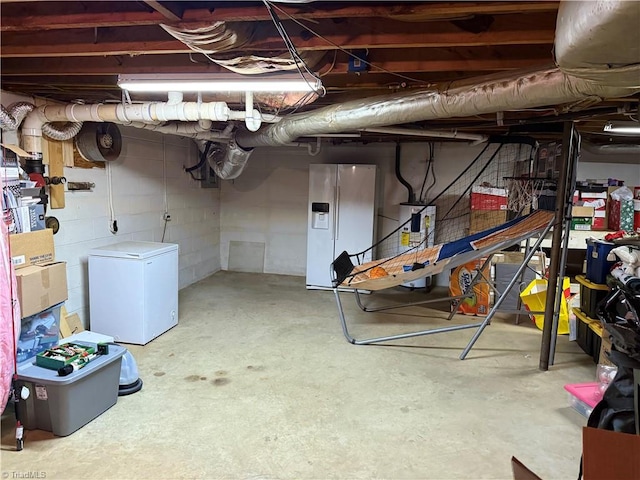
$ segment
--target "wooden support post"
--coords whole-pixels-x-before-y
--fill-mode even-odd
[[[43,148],[43,163],[48,164],[48,174],[49,178],[56,177],[64,177],[64,166],[73,165],[73,140],[61,141],[54,141],[43,138],[42,142]],[[56,185],[49,185],[49,193],[50,207],[53,209],[61,209],[65,207],[65,191],[63,183]]]

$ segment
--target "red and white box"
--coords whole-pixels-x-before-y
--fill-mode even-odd
[[[471,210],[507,210],[508,196],[508,190],[503,188],[477,186],[473,186],[471,194]]]
[[[584,206],[594,207],[594,212],[592,224],[592,230],[607,230],[608,227],[607,202],[605,199],[599,198],[590,198],[592,199],[587,199],[581,202]]]

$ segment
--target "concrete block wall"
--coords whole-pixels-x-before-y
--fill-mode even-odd
[[[287,274],[304,276],[306,272],[306,240],[308,200],[309,163],[340,163],[377,164],[378,170],[377,237],[381,237],[398,226],[399,203],[407,201],[407,190],[395,179],[395,143],[381,143],[372,145],[323,146],[318,155],[310,156],[305,148],[280,147],[255,149],[242,176],[232,181],[223,181],[221,187],[221,269]],[[438,184],[435,188],[443,188],[475,157],[482,147],[465,144],[437,143],[435,155],[435,167]],[[402,173],[418,193],[425,173],[428,143],[411,143],[402,146]],[[259,249],[264,255],[254,253]]]
[[[395,143],[379,143],[366,145],[330,146],[324,143],[318,155],[310,156],[306,148],[279,147],[255,149],[242,175],[233,181],[221,181],[221,269],[297,275],[303,276],[306,272],[306,241],[309,163],[369,163],[378,165],[377,239],[398,227],[399,204],[408,200],[407,189],[395,179]],[[484,146],[450,142],[435,144],[434,166],[437,182],[432,191],[437,192],[446,187],[481,151]],[[592,157],[578,164],[578,179],[612,177],[625,178],[630,185],[640,184],[640,170],[636,164],[615,163],[615,157],[605,159],[601,156]],[[428,143],[403,143],[401,153],[402,175],[412,186],[417,197],[424,177],[428,152]]]
[[[197,163],[197,147],[191,140],[127,127],[120,127],[123,138],[123,150],[119,159],[110,163],[114,210],[119,229],[115,235],[110,232],[106,169],[96,168],[91,169],[65,168],[65,175],[68,181],[86,181],[96,183],[92,192],[70,191],[65,194],[65,209],[48,210],[48,214],[60,219],[60,231],[55,236],[56,258],[67,262],[69,297],[65,307],[71,313],[78,313],[87,326],[89,317],[88,276],[87,256],[90,249],[129,240],[161,242],[177,243],[179,247],[179,287],[183,288],[220,270],[219,243],[219,189],[204,189],[183,170],[183,165],[189,166]],[[167,210],[172,218],[165,227],[163,216],[165,209],[165,185]]]

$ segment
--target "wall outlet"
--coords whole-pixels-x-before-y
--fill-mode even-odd
[[[166,221],[171,221],[171,215],[167,212],[166,211],[163,215],[163,220]]]

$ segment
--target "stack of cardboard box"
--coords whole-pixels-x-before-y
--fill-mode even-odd
[[[17,296],[20,304],[22,316],[20,337],[18,341],[18,359],[28,358],[58,342],[61,304],[68,298],[66,271],[66,262],[55,262],[53,235],[51,228],[32,232],[10,235],[11,260],[16,270],[16,277],[18,289]]]
[[[574,194],[572,212],[572,230],[592,230],[596,231],[611,230],[615,231],[620,230],[633,231],[634,225],[634,207],[633,200],[616,200],[616,192],[622,185],[610,186],[591,183],[587,185],[580,185]]]
[[[507,219],[508,190],[504,188],[489,187],[483,186],[473,186],[471,194],[471,207],[470,234],[476,233],[505,223]]]

